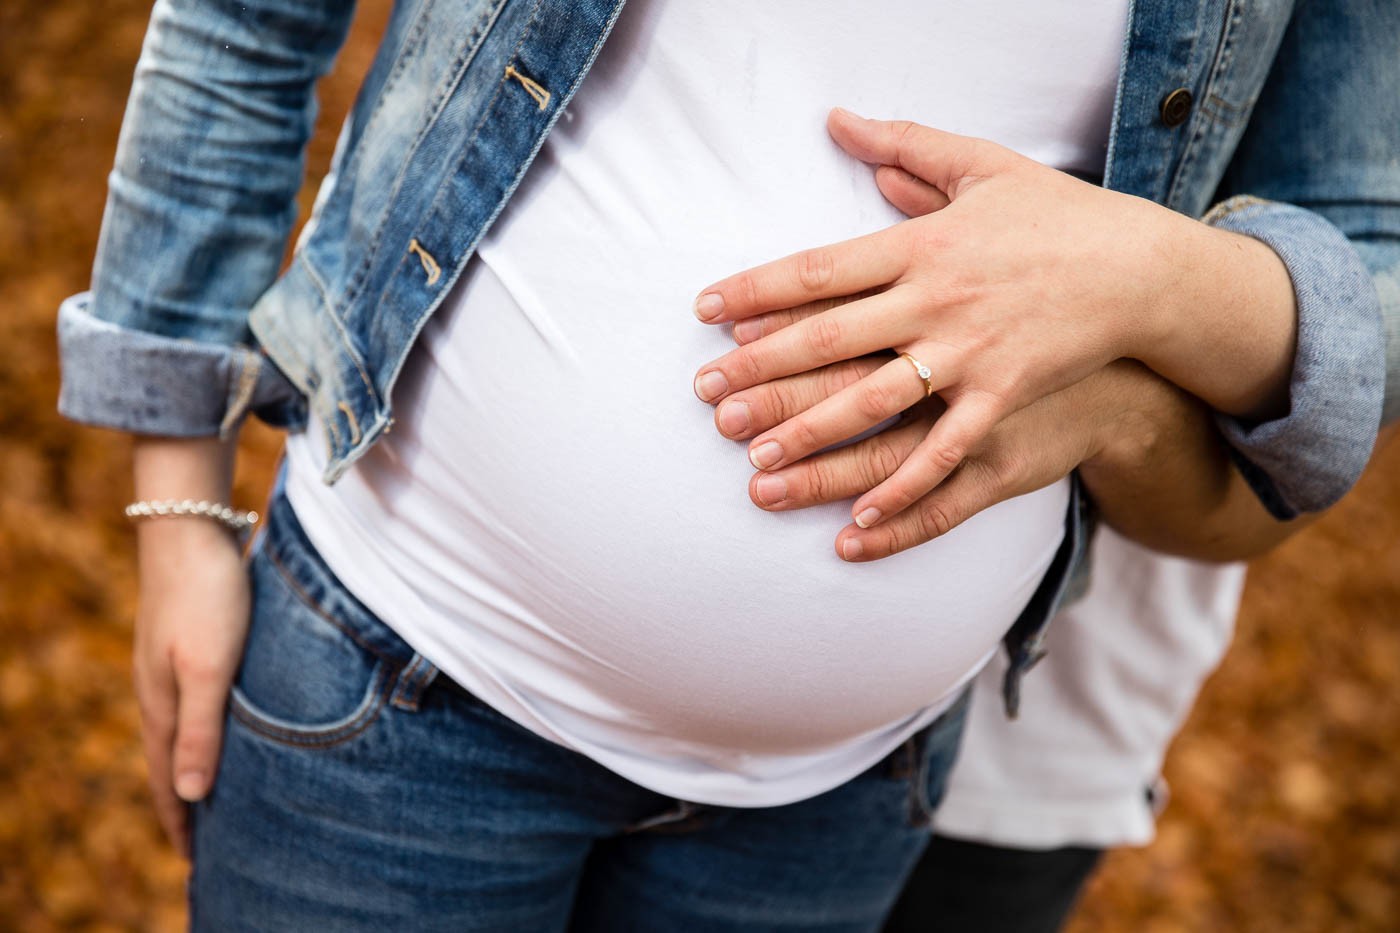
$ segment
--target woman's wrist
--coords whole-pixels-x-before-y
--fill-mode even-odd
[[[136,500],[188,499],[227,502],[231,494],[233,467],[236,451],[236,439],[221,440],[216,437],[181,438],[138,436],[133,445],[133,487]]]
[[[139,502],[191,501],[230,504],[236,439],[221,440],[216,437],[182,438],[138,436],[133,445],[133,478],[134,498]],[[231,541],[236,540],[227,527],[202,515],[180,515],[161,520],[142,521],[136,526],[140,548],[161,550],[197,544],[216,536]]]
[[[1153,323],[1138,359],[1165,378],[1200,398],[1215,411],[1253,421],[1269,420],[1286,414],[1297,338],[1297,308],[1291,279],[1284,263],[1269,246],[1253,238],[1184,218],[1172,244],[1157,252],[1160,302],[1152,312]]]

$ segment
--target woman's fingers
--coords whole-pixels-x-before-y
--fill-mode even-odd
[[[189,857],[189,802],[207,795],[215,779],[224,722],[224,706],[241,654],[249,620],[250,586],[239,543],[227,530],[213,523],[188,519],[142,525],[138,534],[141,595],[136,628],[134,667],[152,793],[158,817],[174,847]]]
[[[759,470],[772,470],[801,459],[834,444],[845,441],[889,420],[928,397],[925,383],[904,358],[893,358],[874,372],[785,421],[751,441],[749,448],[749,460]]]
[[[192,802],[201,799],[208,793],[218,762],[226,703],[231,681],[230,673],[214,665],[195,664],[180,672],[179,698],[171,775],[175,791],[181,799]]]
[[[141,716],[141,733],[148,771],[148,779],[158,820],[173,846],[184,856],[188,857],[188,806],[175,792],[171,781],[172,751],[176,727],[176,688],[168,667],[150,670],[138,660],[134,665],[134,680]]]
[[[903,271],[907,251],[903,237],[892,227],[868,235],[831,245],[803,251],[731,276],[704,289],[697,298],[694,309],[696,316],[705,323],[716,324],[735,321],[772,311],[794,307],[820,299],[847,296],[894,282]]]
[[[847,361],[760,385],[726,398],[715,410],[715,424],[720,433],[732,439],[746,439],[795,417],[880,369],[889,358],[871,356]]]
[[[997,425],[1007,412],[1005,402],[988,394],[965,393],[951,404],[918,447],[891,477],[858,499],[852,508],[853,519],[861,528],[869,528],[902,511],[921,499],[948,477]]]
[[[712,403],[735,392],[776,379],[907,343],[908,322],[918,319],[911,294],[897,287],[803,319],[738,348],[707,364],[696,374],[694,392],[703,401]]]

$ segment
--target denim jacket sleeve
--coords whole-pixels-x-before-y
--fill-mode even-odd
[[[136,432],[188,437],[228,432],[250,408],[276,422],[285,424],[296,407],[295,393],[255,347],[247,323],[248,311],[277,275],[296,212],[295,199],[303,177],[305,147],[315,118],[314,82],[326,72],[347,35],[354,0],[158,0],[153,11],[123,124],[96,256],[91,291],[70,298],[59,310],[59,335],[63,374],[59,411],[74,420]]]
[[[1290,412],[1277,420],[1256,424],[1222,416],[1218,422],[1246,479],[1275,518],[1284,519],[1331,506],[1353,485],[1368,461],[1380,422],[1400,418],[1400,158],[1400,59],[1395,46],[1400,30],[1400,5],[1386,0],[1314,0],[1299,4],[1243,138],[1221,185],[1222,200],[1203,217],[1207,222],[1261,239],[1281,256],[1293,281],[1298,308],[1298,344],[1290,387]]]

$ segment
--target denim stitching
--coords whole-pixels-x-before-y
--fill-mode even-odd
[[[1178,190],[1183,184],[1199,154],[1212,118],[1206,111],[1206,102],[1229,67],[1234,54],[1233,45],[1237,35],[1237,28],[1242,18],[1242,0],[1230,0],[1230,4],[1218,47],[1202,88],[1203,102],[1192,117],[1190,125],[1192,133],[1170,185],[1164,203],[1168,206],[1174,206],[1177,201]]]
[[[254,709],[239,699],[237,694],[231,692],[230,712],[233,717],[255,733],[280,744],[294,747],[324,749],[343,744],[363,733],[378,719],[389,698],[391,688],[395,681],[394,670],[382,663],[376,666],[376,673],[361,710],[352,720],[327,731],[315,729],[293,729],[277,725],[265,719]]]
[[[330,299],[329,290],[312,263],[303,255],[299,257],[300,263],[305,269],[321,296],[322,302],[341,339],[346,354],[354,365],[375,407],[379,407],[379,398],[360,356],[355,348],[340,316]]]
[[[393,386],[407,359],[409,349],[413,346],[431,314],[460,276],[465,265],[465,261],[454,261],[453,270],[446,285],[426,311],[418,319],[412,332],[399,352],[399,357],[386,382],[386,386]],[[584,66],[564,93],[561,104],[545,127],[546,132],[558,118],[564,107],[572,98],[584,77],[590,69],[620,13],[625,0],[614,5],[608,20],[594,45]],[[544,141],[544,134],[541,134],[530,154],[521,166],[491,215],[484,223],[465,253],[468,257],[474,252],[483,235],[483,231],[492,225],[518,186],[527,168],[533,161]],[[503,77],[472,134],[471,142],[461,150],[466,152],[475,141],[491,110],[499,97],[506,81]],[[429,215],[437,209],[442,199],[441,187],[428,210]],[[519,44],[511,59],[518,57]],[[534,25],[533,15],[526,31]]]
[[[504,72],[505,77],[517,80],[537,104],[540,111],[546,111],[553,95],[538,82],[515,69],[513,64],[508,64]]]
[[[1239,194],[1231,197],[1214,205],[1200,218],[1203,223],[1213,225],[1233,214],[1253,206],[1263,205],[1270,202],[1257,196],[1248,194]]]
[[[407,151],[386,202],[391,207],[396,203],[413,160],[424,139],[437,124],[442,109],[450,99],[497,22],[506,0],[497,0],[495,7],[482,21],[477,32],[469,37],[462,53],[452,65],[454,77],[444,85],[440,97],[431,105],[432,114],[421,128]],[[374,233],[370,238],[370,246],[360,266],[352,277],[344,293],[344,303],[347,307],[355,302],[381,249],[383,232],[393,211],[387,207],[383,212]],[[472,144],[481,124],[479,124],[472,137],[463,145],[463,151]]]
[[[219,434],[220,439],[226,439],[234,429],[251,402],[257,385],[261,361],[258,355],[238,347],[233,347],[234,359],[238,361],[239,371],[232,391],[225,407],[225,415],[220,425]]]
[[[400,665],[398,659],[384,651],[367,643],[356,633],[352,631],[316,602],[293,576],[276,553],[274,547],[264,549],[267,557],[279,574],[303,604],[325,621],[334,626],[363,649],[394,666]]]

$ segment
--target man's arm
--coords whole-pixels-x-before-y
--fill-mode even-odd
[[[1289,520],[1279,520],[1266,509],[1235,464],[1216,427],[1213,412],[1200,401],[1162,379],[1140,370],[1124,374],[1118,385],[1107,384],[1102,391],[1122,393],[1114,426],[1106,433],[1100,450],[1079,465],[1079,473],[1103,521],[1130,539],[1151,549],[1199,560],[1224,561],[1248,559],[1261,554],[1316,519],[1317,513]],[[1104,399],[1100,404],[1116,405]]]

